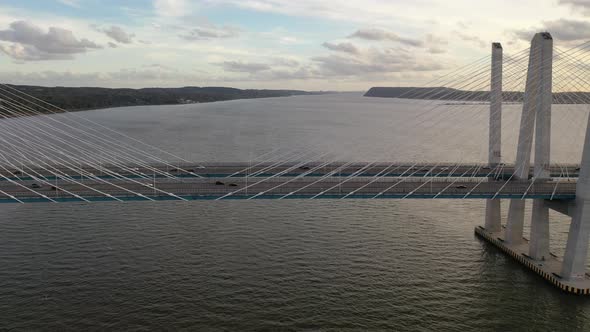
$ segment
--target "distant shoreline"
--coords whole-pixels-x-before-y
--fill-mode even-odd
[[[330,91],[313,92],[298,90],[241,89],[222,87],[198,87],[164,88],[122,89],[97,88],[93,87],[50,87],[19,85],[7,85],[19,91],[32,96],[59,108],[51,107],[39,101],[33,102],[32,98],[26,96],[27,102],[21,100],[26,106],[34,109],[38,112],[47,114],[53,113],[43,108],[51,108],[53,112],[61,109],[71,112],[105,109],[123,107],[197,104],[224,101],[309,95],[317,95],[335,93]],[[7,92],[5,87],[0,92],[0,103],[10,108],[10,99],[15,97]],[[1,111],[6,116],[15,116],[5,112]],[[2,97],[8,99],[3,102]]]
[[[436,100],[458,102],[489,102],[490,98],[490,91],[480,91],[462,90],[444,87],[372,87],[363,96],[368,97],[392,98],[411,99]],[[553,104],[585,104],[590,102],[590,92],[571,91],[569,92],[553,92]],[[503,102],[521,103],[524,98],[524,93],[520,91],[502,91],[502,98]]]

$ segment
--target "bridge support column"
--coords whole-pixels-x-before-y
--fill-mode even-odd
[[[502,72],[503,50],[500,43],[492,43],[491,83],[490,96],[489,138],[489,147],[488,162],[491,168],[497,166],[501,161],[501,129],[502,107]],[[500,199],[494,200],[486,200],[485,229],[489,232],[499,232],[501,229],[501,220]]]
[[[549,245],[550,241],[549,222],[549,209],[543,199],[535,199],[533,203],[529,248],[529,256],[535,260],[544,260],[550,256],[550,249]]]
[[[505,241],[511,244],[520,244],[523,240],[524,210],[525,208],[525,200],[516,199],[510,201],[506,227],[505,237]]]
[[[541,88],[543,85],[543,79],[548,79],[543,77],[543,59],[551,58],[553,54],[547,54],[547,52],[552,52],[552,36],[548,33],[536,33],[531,43],[527,76],[520,127],[515,170],[513,177],[516,180],[521,180],[528,179],[530,171],[530,159],[532,146],[534,125],[538,108],[547,100],[541,92]],[[522,243],[524,217],[525,201],[521,199],[513,199],[510,203],[505,237],[505,241],[511,244],[517,244]]]
[[[551,120],[552,90],[552,75],[553,41],[551,37],[548,33],[544,38],[541,47],[541,52],[538,59],[541,66],[538,70],[540,74],[536,112],[535,139],[534,176],[534,182],[547,182],[550,178],[550,166]],[[529,250],[529,256],[536,260],[544,260],[549,257],[550,248],[549,247],[549,208],[542,199],[535,199],[533,204]]]
[[[561,273],[561,277],[567,280],[583,279],[585,274],[589,240],[590,234],[590,118],[589,116],[587,127],[580,170],[576,188],[576,197],[572,220],[570,225],[567,243]]]

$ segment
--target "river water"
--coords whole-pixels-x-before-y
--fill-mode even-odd
[[[0,219],[0,330],[180,330],[286,330],[510,331],[562,331],[590,330],[590,300],[563,294],[473,235],[474,228],[484,222],[484,202],[480,200],[290,200],[282,201],[247,201],[2,205]],[[77,114],[194,161],[248,161],[270,151],[314,150],[347,160],[483,162],[487,157],[487,105],[442,105],[426,102],[365,98],[353,93],[225,102],[195,105],[138,107],[91,111]],[[582,106],[554,106],[552,151],[555,162],[578,162],[588,109]],[[520,105],[506,105],[504,115],[504,161],[513,162]],[[551,249],[560,256],[564,252],[569,219],[551,212]],[[503,202],[504,219],[508,202]]]

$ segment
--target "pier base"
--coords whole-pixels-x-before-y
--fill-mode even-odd
[[[584,279],[578,280],[565,280],[560,277],[562,265],[562,261],[558,259],[555,255],[551,254],[544,261],[531,259],[527,254],[529,251],[529,241],[525,239],[519,243],[515,244],[510,244],[505,241],[505,230],[503,229],[497,232],[489,232],[479,225],[475,230],[476,235],[497,247],[506,254],[510,256],[527,268],[532,271],[563,291],[568,293],[580,295],[590,296],[590,279],[587,274]]]

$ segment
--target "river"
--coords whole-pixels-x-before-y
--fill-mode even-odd
[[[0,330],[189,330],[284,331],[297,330],[326,331],[388,330],[407,331],[572,331],[590,330],[590,300],[562,293],[473,235],[474,227],[483,224],[485,203],[481,200],[265,200],[255,201],[135,202],[119,203],[2,205],[0,217]],[[442,105],[431,102],[361,97],[357,94],[333,94],[172,106],[131,107],[76,113],[187,159],[198,161],[248,161],[270,151],[312,150],[349,160],[482,162],[487,159],[487,105]],[[555,162],[578,162],[588,110],[584,106],[554,106],[552,151]],[[519,105],[506,105],[504,115],[504,161],[513,162],[519,118]],[[570,220],[551,211],[551,251],[562,256]],[[507,202],[502,202],[503,214],[506,218]],[[527,204],[527,228],[531,213]]]

